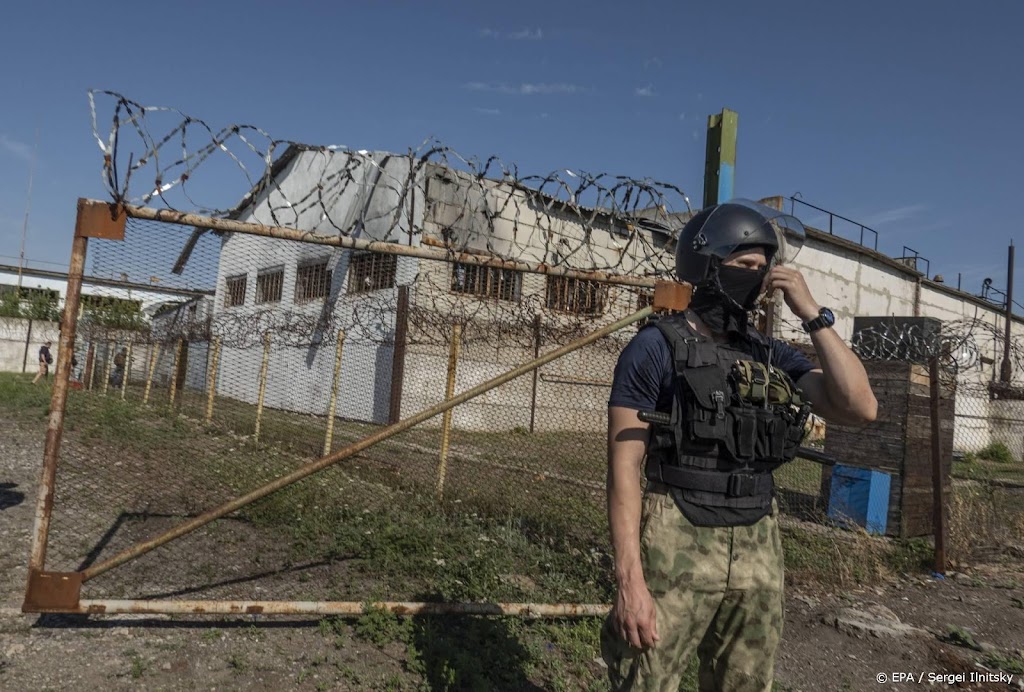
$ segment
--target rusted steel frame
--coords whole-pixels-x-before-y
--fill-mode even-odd
[[[123,402],[126,397],[126,392],[131,370],[133,346],[131,341],[129,341],[127,347],[127,351],[124,368],[122,374],[121,390],[120,397]]]
[[[587,336],[553,350],[538,358],[467,390],[444,402],[439,403],[331,454],[311,462],[280,478],[175,527],[155,538],[138,544],[104,561],[91,566],[82,572],[83,582],[87,581],[230,513],[285,487],[337,463],[460,404],[526,374],[535,368],[546,364],[648,317],[654,312],[655,306],[650,306],[600,329]],[[670,305],[671,309],[682,309],[687,306],[684,302],[680,307]]]
[[[161,350],[161,343],[156,343],[153,347],[151,352],[150,365],[144,392],[143,403],[148,403],[155,373],[159,359]]]
[[[33,573],[44,569],[53,502],[57,463],[64,426],[64,420],[81,294],[88,239],[83,227],[83,202],[80,198],[69,266],[64,310],[62,316],[57,359],[44,452],[43,464],[40,475],[29,564],[30,580]]]
[[[325,456],[330,453],[332,444],[339,383],[341,368],[345,335],[344,329],[337,332],[336,353],[332,382],[332,386],[328,409],[327,424],[323,452]]]
[[[216,387],[216,380],[218,368],[221,344],[221,337],[214,337],[211,360],[207,375],[207,388],[208,388],[205,418],[206,423],[211,423],[213,415]]]
[[[265,394],[269,364],[271,345],[271,334],[268,330],[263,337],[263,351],[262,360],[258,383],[258,394],[253,438],[257,441],[259,439],[265,399]]]
[[[30,570],[28,584],[22,606],[22,612],[75,612],[79,606],[81,586],[81,575],[77,573],[54,573],[36,570]]]
[[[439,499],[443,498],[445,479],[446,481],[448,455],[452,422],[452,409],[448,408],[443,414],[442,433],[436,490],[436,494]],[[452,324],[452,331],[447,369],[445,400],[453,398],[457,371],[458,360],[461,340],[461,324]]]
[[[935,571],[943,575],[947,569],[946,552],[945,502],[944,497],[940,419],[940,390],[938,357],[932,357],[929,362],[930,394],[931,452],[933,472],[933,519]]]
[[[215,218],[171,210],[125,205],[125,211],[129,217],[203,228],[220,231],[240,233],[380,253],[494,267],[525,272],[592,280],[610,284],[649,288],[655,286],[655,278],[643,278],[589,271],[583,271],[543,264],[499,259],[484,255],[455,251],[425,237],[421,246],[413,246],[354,238],[345,236],[317,234],[292,228],[265,225],[229,219]]]
[[[64,611],[85,614],[231,614],[353,616],[363,615],[371,609],[382,609],[398,615],[490,615],[535,618],[597,617],[607,615],[611,605],[599,604],[476,603],[408,602],[380,602],[369,604],[359,602],[315,601],[140,600],[82,599],[75,610]]]

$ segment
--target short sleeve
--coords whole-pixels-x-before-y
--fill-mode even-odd
[[[788,344],[777,339],[771,339],[772,347],[772,365],[784,371],[794,382],[798,382],[803,376],[815,368],[814,364],[800,351]]]
[[[622,351],[615,368],[609,402],[609,406],[618,406],[641,410],[657,410],[664,397],[663,393],[671,387],[672,368],[670,347],[662,334],[657,328],[648,327],[641,330]]]

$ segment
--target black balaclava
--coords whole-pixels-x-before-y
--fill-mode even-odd
[[[749,311],[753,309],[760,292],[768,268],[756,270],[712,263],[708,278],[697,286],[689,307],[714,333],[746,336]]]

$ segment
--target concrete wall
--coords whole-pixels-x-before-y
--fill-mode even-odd
[[[52,341],[50,350],[55,363],[50,369],[50,374],[53,374],[58,354],[59,336],[58,323],[20,318],[0,318],[0,372],[23,372],[33,373],[37,372],[38,352],[43,343],[48,340]]]

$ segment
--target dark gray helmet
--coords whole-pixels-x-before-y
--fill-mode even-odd
[[[689,220],[680,233],[676,246],[676,272],[679,280],[696,285],[709,278],[712,262],[719,263],[741,247],[763,246],[770,266],[792,261],[804,243],[805,229],[798,219],[762,204],[743,199],[735,199],[701,210]]]

